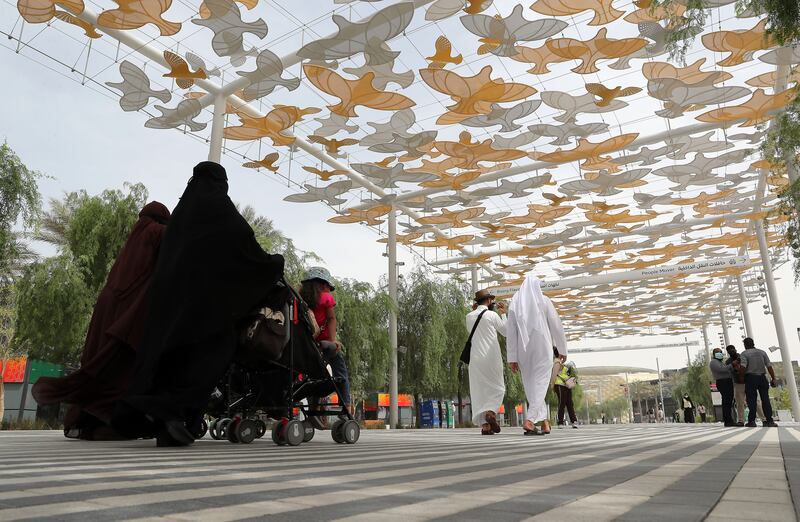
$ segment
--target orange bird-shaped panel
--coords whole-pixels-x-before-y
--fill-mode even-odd
[[[170,36],[178,33],[181,28],[181,23],[167,21],[161,17],[171,6],[172,0],[114,0],[120,8],[104,11],[98,16],[98,24],[103,27],[122,30],[138,29],[148,24],[153,24],[159,29],[161,36]]]
[[[793,100],[797,93],[794,89],[788,89],[774,95],[766,95],[763,89],[757,89],[749,100],[739,105],[715,109],[700,115],[696,119],[703,122],[716,123],[733,122],[739,120],[746,120],[738,125],[742,127],[755,125],[770,119],[775,112],[785,107]]]
[[[243,167],[255,169],[260,168],[265,168],[273,172],[277,172],[278,168],[275,163],[279,158],[279,154],[276,152],[268,154],[262,159],[257,161],[247,162],[243,163]]]
[[[667,19],[679,19],[685,12],[688,7],[678,2],[672,2],[666,6],[662,5],[654,7],[650,5],[644,6],[639,6],[637,2],[633,2],[640,8],[630,13],[624,17],[625,21],[633,24],[637,24],[647,22],[658,22]]]
[[[178,87],[183,89],[187,89],[193,86],[196,79],[207,79],[207,74],[202,68],[192,72],[188,63],[178,55],[170,51],[163,51],[164,58],[171,70],[162,76],[168,78],[174,78]]]
[[[765,73],[756,76],[745,82],[746,84],[756,88],[760,87],[762,88],[766,87],[773,88],[777,79],[777,74],[776,70],[771,72]],[[787,84],[800,83],[800,67],[795,67],[792,71],[788,79]]]
[[[435,54],[426,58],[426,60],[430,62],[429,68],[434,69],[439,69],[443,68],[448,64],[452,64],[457,65],[463,62],[463,58],[461,54],[456,55],[452,55],[452,46],[450,40],[443,35],[438,37],[435,43]]]
[[[689,65],[684,67],[676,67],[672,64],[667,62],[647,62],[642,65],[642,73],[648,80],[663,79],[677,79],[689,85],[700,83],[713,78],[712,83],[718,83],[732,78],[733,76],[729,73],[721,71],[702,71],[701,68],[706,60],[704,57]]]
[[[303,109],[291,106],[278,106],[261,118],[254,118],[240,114],[241,125],[224,128],[224,138],[236,140],[253,140],[261,138],[270,138],[275,146],[280,145],[289,146],[295,142],[296,136],[282,134],[306,115],[321,112],[318,108],[311,108]]]
[[[727,189],[711,194],[709,194],[703,191],[697,196],[690,198],[681,198],[673,199],[671,203],[677,205],[706,205],[714,201],[718,201],[727,197],[734,193],[735,189]]]
[[[501,79],[491,79],[492,66],[485,66],[477,75],[470,77],[463,77],[454,72],[441,69],[420,69],[421,79],[432,88],[451,97],[456,103],[448,107],[449,112],[439,117],[437,124],[457,123],[471,116],[481,114],[489,114],[492,109],[492,104],[521,100],[538,92],[533,87],[520,83],[505,82]]]
[[[441,213],[435,215],[423,217],[417,221],[421,224],[428,225],[449,224],[455,228],[461,228],[471,226],[466,221],[480,216],[485,212],[485,208],[481,207],[475,207],[457,211],[451,211],[446,209],[442,209]]]
[[[596,26],[608,24],[623,15],[624,11],[613,8],[612,4],[614,0],[538,0],[529,8],[541,14],[553,16],[567,16],[577,14],[587,10],[594,10],[594,18],[587,24]]]
[[[597,83],[588,83],[584,86],[588,92],[600,98],[599,100],[595,101],[596,105],[600,107],[608,106],[615,98],[630,96],[638,93],[642,91],[642,89],[638,87],[628,87],[624,88],[620,86],[608,88],[601,84]]]
[[[32,24],[48,22],[56,16],[56,4],[74,14],[81,14],[85,8],[83,0],[68,0],[64,1],[44,0],[18,0],[17,5],[18,11],[24,20]]]
[[[439,179],[423,182],[419,185],[429,188],[449,188],[453,190],[464,190],[468,184],[478,178],[482,173],[478,170],[473,170],[453,175],[445,173],[436,175],[440,178]]]
[[[331,112],[347,118],[357,116],[355,109],[359,105],[378,110],[399,110],[414,106],[416,102],[401,94],[381,91],[374,88],[372,82],[375,76],[374,72],[367,72],[360,78],[356,80],[348,80],[333,71],[317,65],[305,64],[303,68],[307,77],[315,87],[324,92],[341,100],[339,104],[328,106]]]
[[[82,29],[87,37],[95,39],[100,38],[102,35],[98,33],[95,26],[71,14],[64,11],[56,11],[55,18],[69,24],[73,25]]]
[[[631,215],[629,210],[626,210],[613,214],[602,212],[586,212],[585,214],[588,219],[594,222],[609,224],[632,223],[640,223],[654,218],[659,215],[657,212],[649,211],[645,214],[641,215]]]
[[[593,143],[586,139],[580,139],[577,146],[573,149],[567,150],[558,150],[555,152],[539,155],[538,159],[542,161],[558,163],[563,163],[580,160],[597,160],[601,155],[619,150],[626,146],[635,140],[639,133],[630,133],[613,137],[598,143]]]
[[[417,242],[415,246],[424,247],[443,247],[449,250],[455,250],[462,247],[466,243],[474,239],[475,236],[471,234],[467,234],[446,238],[438,238],[431,240]]]
[[[515,46],[517,53],[509,58],[522,63],[535,64],[532,68],[527,71],[529,74],[541,75],[550,73],[549,64],[558,63],[569,61],[570,59],[553,53],[545,42],[539,47],[535,48],[524,46]]]
[[[525,152],[514,149],[496,149],[492,148],[493,141],[489,139],[482,141],[472,141],[472,135],[464,130],[459,136],[459,142],[439,141],[434,141],[434,147],[441,153],[457,160],[456,166],[465,169],[475,169],[479,167],[478,163],[482,161],[492,162],[507,161],[521,158],[527,155]]]
[[[352,209],[348,209],[344,215],[339,215],[327,220],[332,223],[345,224],[362,222],[368,225],[375,226],[383,223],[384,220],[377,219],[391,212],[392,207],[388,205],[379,205],[366,210]]]
[[[572,211],[573,207],[558,207],[554,208],[549,206],[529,205],[527,214],[523,216],[514,216],[501,219],[501,223],[514,225],[531,224],[541,228],[555,224],[557,219],[566,215]]]
[[[312,135],[307,138],[310,141],[324,146],[326,151],[330,154],[338,154],[340,148],[353,145],[358,144],[358,140],[351,138],[346,138],[341,140],[324,138],[320,136]]]
[[[568,38],[549,39],[546,44],[553,53],[567,59],[581,60],[580,64],[571,70],[580,74],[586,74],[598,72],[596,62],[601,59],[621,58],[640,50],[646,46],[648,41],[641,38],[612,39],[606,37],[607,33],[606,28],[601,28],[593,39],[584,41]]]
[[[346,175],[348,171],[339,169],[329,170],[324,170],[313,167],[308,166],[304,166],[303,169],[319,177],[323,181],[329,181],[333,176],[342,175]]]
[[[705,47],[713,51],[730,53],[728,57],[718,62],[719,66],[735,66],[751,60],[755,51],[771,48],[776,44],[775,40],[766,35],[766,24],[766,18],[756,24],[752,29],[744,30],[718,31],[702,35],[702,42]]]

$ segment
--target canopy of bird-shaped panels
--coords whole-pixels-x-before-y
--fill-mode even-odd
[[[751,219],[766,219],[774,263],[783,263],[779,218],[766,213],[776,204],[776,192],[789,178],[760,159],[758,149],[771,119],[792,100],[800,73],[800,48],[779,48],[765,33],[765,19],[756,13],[737,12],[734,0],[707,0],[706,27],[698,31],[683,64],[669,58],[670,19],[686,11],[685,0],[654,9],[648,0],[538,0],[520,5],[513,0],[317,1],[259,0],[21,0],[1,7],[9,47],[39,60],[44,56],[70,68],[67,74],[118,102],[151,129],[176,129],[195,139],[210,140],[214,100],[224,99],[224,153],[243,166],[233,178],[252,168],[295,187],[287,202],[327,204],[332,210],[331,222],[372,226],[386,243],[386,216],[394,208],[401,214],[397,241],[417,252],[443,273],[466,274],[478,266],[482,286],[509,286],[531,272],[546,280],[622,272],[741,255],[755,258],[758,250]],[[738,298],[724,278],[744,273],[748,299],[757,297],[756,273],[742,265],[711,271],[550,291],[571,331],[597,335],[682,331],[709,320],[711,309],[738,306]]]

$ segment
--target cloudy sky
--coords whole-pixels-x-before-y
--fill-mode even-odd
[[[96,193],[108,188],[121,188],[125,182],[142,182],[149,189],[150,197],[172,207],[176,204],[194,164],[207,158],[207,145],[173,130],[162,131],[143,128],[146,115],[122,112],[115,100],[80,84],[61,67],[31,51],[17,54],[10,40],[0,50],[0,70],[4,73],[0,88],[0,138],[5,139],[27,165],[48,175],[39,185],[44,198],[57,198],[66,192],[82,189]],[[330,209],[318,204],[295,204],[284,202],[283,198],[297,190],[276,177],[240,167],[241,161],[226,155],[222,160],[230,179],[230,195],[234,201],[254,206],[260,214],[268,217],[302,249],[319,254],[336,277],[361,279],[375,283],[387,272],[383,246],[375,241],[378,237],[374,231],[355,225],[345,226],[326,223],[332,214]],[[655,358],[659,356],[662,368],[685,366],[686,351],[683,347],[643,351],[574,355],[578,365],[627,365],[655,368]],[[793,359],[800,357],[797,312],[800,307],[800,292],[795,288],[789,266],[784,266],[778,273],[779,292]],[[764,347],[777,344],[772,318],[762,313],[762,303],[750,303],[757,343]],[[644,332],[641,336],[599,341],[575,342],[580,347],[619,345],[673,343],[684,339],[649,335]],[[398,258],[406,264],[401,271],[410,270],[421,259],[401,248]],[[713,346],[719,345],[717,319],[713,316],[708,338]],[[741,338],[740,321],[731,318],[731,339]],[[688,336],[688,341],[702,341],[699,332]],[[703,348],[693,347],[689,350],[694,353]],[[6,5],[2,15],[10,13]],[[777,351],[771,358],[778,359]]]

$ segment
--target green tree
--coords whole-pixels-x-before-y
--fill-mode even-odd
[[[28,266],[18,285],[17,302],[18,319],[13,344],[27,351],[29,357],[61,364],[72,364],[77,362],[84,340],[95,296],[86,285],[83,272],[66,253]]]
[[[298,249],[292,240],[287,237],[275,227],[273,221],[263,216],[259,215],[253,207],[248,205],[243,207],[237,204],[237,209],[253,229],[257,241],[264,250],[272,254],[280,254],[284,256],[285,262],[285,277],[293,285],[298,285],[307,267],[312,263],[322,261],[316,254]]]
[[[388,331],[388,321],[389,299],[385,292],[378,291],[368,283],[345,279],[338,281],[336,288],[338,336],[343,345],[350,375],[351,390],[355,403],[364,400],[367,394],[387,389],[390,363],[390,351]]]
[[[38,189],[37,181],[42,175],[27,168],[21,160],[7,144],[3,143],[0,147],[0,419],[4,411],[4,384],[2,380],[7,360],[19,354],[19,348],[14,346],[12,342],[16,319],[16,280],[25,266],[37,257],[24,240],[25,231],[36,226],[40,211],[41,198]],[[15,230],[16,226],[21,226],[22,230]]]

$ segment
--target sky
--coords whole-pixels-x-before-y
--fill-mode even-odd
[[[146,115],[122,112],[114,99],[103,96],[58,72],[19,55],[5,45],[0,50],[0,71],[4,71],[0,91],[0,139],[5,139],[28,166],[47,175],[39,184],[44,200],[60,197],[66,192],[82,189],[94,194],[108,188],[121,188],[124,183],[141,182],[148,188],[151,198],[172,207],[176,204],[194,165],[208,157],[207,145],[173,130],[151,130],[143,127]],[[283,202],[284,197],[296,191],[274,176],[240,167],[241,161],[226,155],[222,160],[230,179],[230,196],[236,202],[254,207],[261,214],[271,219],[300,249],[316,253],[337,278],[355,278],[375,283],[386,274],[385,246],[376,242],[378,237],[374,231],[358,225],[336,225],[327,223],[333,212],[320,204],[300,204]],[[579,366],[620,365],[655,368],[658,356],[662,369],[686,366],[686,348],[665,348],[649,350],[574,355],[574,359]],[[792,359],[800,358],[799,322],[795,311],[800,309],[800,293],[794,284],[788,263],[778,271],[778,287]],[[749,304],[758,346],[767,347],[777,344],[772,316],[763,315],[761,302]],[[575,347],[595,347],[617,345],[675,343],[683,338],[647,335],[644,331],[640,336],[574,342]],[[411,270],[420,261],[419,257],[400,247],[397,258],[402,262],[401,273]],[[712,316],[708,339],[713,347],[719,345],[717,318]],[[740,321],[731,319],[731,340],[741,339]],[[688,335],[688,341],[703,341],[698,332]],[[691,347],[692,356],[703,347]],[[771,358],[779,359],[776,351]]]

